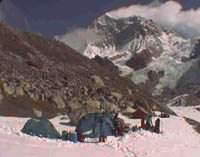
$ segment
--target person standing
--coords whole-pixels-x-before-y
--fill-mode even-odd
[[[116,113],[114,117],[114,121],[113,119],[114,123],[114,125],[115,129],[114,132],[115,130],[115,136],[123,136],[123,127],[120,121],[120,118],[118,118],[118,113]]]
[[[106,138],[107,138],[106,125],[110,125],[109,126],[113,132],[114,128],[115,129],[112,123],[106,118],[106,114],[104,112],[102,113],[96,117],[95,124],[95,126],[93,130],[95,130],[95,128],[98,122],[100,125],[100,129],[99,142],[105,142]]]
[[[146,121],[146,127],[145,125],[146,130],[152,131],[153,127],[152,118],[152,116],[148,116],[147,120]]]
[[[141,122],[141,128],[144,129],[145,127],[145,119],[146,118],[142,117]]]
[[[155,122],[155,129],[153,130],[157,133],[160,133],[160,118],[157,118]]]

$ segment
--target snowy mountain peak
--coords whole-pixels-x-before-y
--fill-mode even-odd
[[[90,27],[90,29],[93,28],[97,31],[110,32],[111,27],[113,30],[112,34],[113,33],[117,33],[122,32],[125,30],[127,30],[127,27],[132,27],[133,30],[133,27],[135,31],[132,33],[136,33],[138,34],[141,32],[149,34],[157,34],[161,35],[161,32],[165,31],[167,30],[165,30],[151,20],[147,20],[144,18],[138,16],[134,16],[125,18],[119,19],[112,18],[109,14],[106,14],[102,16],[93,21],[93,22]]]
[[[197,57],[191,57],[194,56],[198,56],[198,42],[195,42],[189,39],[186,39],[179,35],[160,26],[151,20],[136,16],[125,18],[118,19],[112,18],[109,14],[105,14],[92,22],[88,29],[100,35],[101,39],[94,41],[88,45],[83,54],[90,58],[93,58],[97,55],[102,57],[106,57],[119,67],[122,72],[122,76],[129,76],[136,83],[146,83],[148,79],[148,71],[154,71],[159,72],[164,71],[164,76],[160,80],[157,86],[153,90],[155,95],[161,94],[165,87],[174,88],[177,86],[177,82],[184,74],[184,73],[190,69],[193,63],[188,61]]]
[[[167,30],[155,23],[151,20],[147,20],[141,17],[135,16],[119,19],[115,19],[109,16],[109,14],[106,14],[93,21],[93,22],[89,27],[90,30],[102,36],[102,39],[98,41],[95,41],[89,45],[84,54],[92,59],[96,55],[112,58],[119,58],[118,55],[125,57],[129,56],[128,59],[131,59],[132,54],[141,52],[145,49],[149,49],[150,51],[155,50],[153,56],[155,57],[162,53],[162,51],[168,51],[168,49],[173,49],[180,48],[179,44],[183,42],[187,42],[188,41],[172,32],[167,31]],[[165,45],[169,45],[166,50]]]

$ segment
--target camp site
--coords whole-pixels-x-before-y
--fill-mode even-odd
[[[180,116],[161,117],[161,112],[157,112],[157,116],[152,117],[153,125],[154,125],[156,119],[160,117],[161,123],[161,129],[159,133],[140,128],[141,124],[141,120],[146,114],[140,110],[133,112],[133,118],[128,118],[120,114],[117,116],[125,123],[129,123],[129,130],[125,131],[122,136],[112,134],[110,129],[108,126],[108,134],[105,142],[99,142],[99,134],[100,124],[96,124],[95,127],[96,131],[93,132],[91,126],[93,125],[95,114],[89,114],[82,118],[79,123],[75,126],[68,125],[69,119],[65,116],[58,116],[55,118],[48,120],[41,118],[11,118],[0,117],[1,126],[0,129],[1,144],[0,151],[5,153],[5,147],[9,147],[10,151],[6,152],[7,156],[13,155],[18,152],[22,152],[22,157],[25,157],[27,151],[34,153],[36,151],[42,156],[49,155],[45,150],[50,149],[54,152],[52,156],[58,156],[56,155],[65,156],[62,154],[70,154],[70,156],[78,157],[80,152],[84,153],[85,157],[92,153],[99,157],[103,155],[107,157],[111,153],[117,157],[121,157],[125,156],[132,157],[136,154],[147,157],[151,157],[157,154],[160,156],[167,154],[171,157],[175,154],[178,156],[184,154],[195,156],[199,153],[199,134],[195,132],[191,126],[185,122],[185,120],[181,115],[185,112],[183,108],[179,113]],[[72,137],[76,131],[80,130],[83,133],[85,137],[84,141],[78,141],[78,139]],[[199,113],[194,110],[194,108],[190,107],[191,111],[187,116],[194,119],[199,120]],[[69,134],[63,134],[63,135],[67,135],[71,134],[71,137],[66,138],[66,136],[62,137],[63,130]],[[191,139],[194,143],[193,145],[189,144]],[[137,130],[131,130],[136,126],[137,126]],[[20,150],[22,146],[21,143],[23,143],[23,150]],[[177,111],[178,107],[172,107]],[[188,137],[185,141],[183,137]],[[109,120],[110,113],[107,116]],[[179,147],[183,147],[180,151]],[[84,124],[82,128],[81,124]],[[173,155],[170,153],[173,152]]]
[[[200,157],[200,0],[0,0],[0,157]]]

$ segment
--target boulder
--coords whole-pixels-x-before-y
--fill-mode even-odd
[[[102,103],[101,107],[107,112],[119,112],[120,111],[119,107],[112,103],[108,102],[103,102],[105,103]]]
[[[100,102],[96,100],[88,99],[87,101],[86,99],[86,104],[89,108],[96,109],[100,109],[101,102],[100,104]]]
[[[81,103],[76,99],[74,99],[70,101],[67,103],[68,108],[69,107],[71,112],[73,112],[73,111],[78,109],[82,107]]]
[[[84,95],[88,95],[88,88],[85,86],[83,87]]]
[[[127,89],[129,95],[132,95],[133,93],[131,89]]]
[[[91,77],[92,81],[93,81],[100,86],[105,86],[103,81],[99,76],[95,75],[94,75],[92,76]]]
[[[128,106],[123,112],[123,114],[127,115],[125,114],[131,114],[136,111],[136,110]]]
[[[51,101],[55,104],[58,109],[62,109],[66,107],[66,105],[62,97],[60,96],[62,95],[54,95],[51,97]]]
[[[36,108],[32,108],[34,115],[38,117],[42,117],[42,111],[37,110]]]
[[[21,87],[17,87],[15,90],[15,95],[18,96],[23,96],[24,94],[24,92],[22,88]]]
[[[13,95],[15,91],[15,90],[14,86],[10,85],[6,84],[8,83],[4,83],[2,84],[3,90],[4,92],[10,95]]]
[[[115,92],[111,92],[111,96],[112,96],[117,99],[118,102],[122,97],[123,96],[119,93]]]
[[[87,112],[84,108],[80,108],[75,110],[69,114],[70,122],[71,125],[76,125],[80,119],[80,118],[86,114],[87,114]]]

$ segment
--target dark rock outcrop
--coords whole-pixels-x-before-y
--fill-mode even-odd
[[[114,65],[112,61],[111,61],[107,58],[106,57],[104,58],[101,57],[97,55],[98,56],[96,56],[92,59],[95,61],[109,70],[113,72],[118,72],[119,74],[119,70],[118,67]]]

